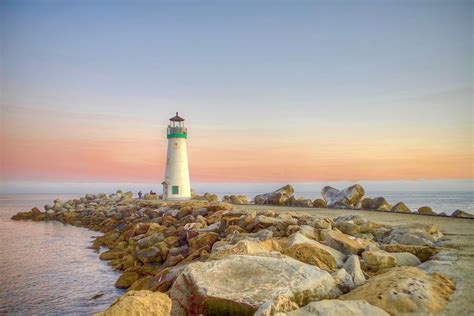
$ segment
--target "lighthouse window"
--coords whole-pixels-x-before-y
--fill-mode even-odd
[[[179,194],[179,186],[172,186],[172,194],[175,195]]]
[[[178,143],[174,143],[174,149],[177,149],[178,147]]]

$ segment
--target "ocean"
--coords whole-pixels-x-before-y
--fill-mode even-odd
[[[115,288],[114,283],[120,274],[112,269],[103,261],[99,260],[97,253],[88,248],[91,244],[92,237],[99,234],[86,229],[52,222],[12,221],[10,217],[20,211],[26,211],[35,206],[41,208],[46,204],[50,204],[56,197],[65,200],[79,197],[84,194],[38,194],[34,195],[23,194],[19,195],[0,195],[0,239],[2,243],[0,250],[0,281],[2,288],[0,292],[0,314],[19,314],[62,315],[67,314],[86,315],[106,309],[124,291]],[[474,214],[474,196],[472,191],[431,191],[427,192],[407,191],[388,191],[366,190],[366,195],[370,197],[383,196],[392,204],[402,200],[413,210],[425,205],[431,206],[435,212],[445,212],[449,214],[458,209]],[[272,186],[255,187],[250,191],[227,191],[229,187],[212,185],[204,188],[221,196],[228,194],[245,194],[250,198],[276,188]],[[296,195],[313,199],[321,196],[317,190],[299,190]],[[101,296],[94,299],[97,294]],[[201,189],[198,193],[205,192]]]
[[[88,248],[91,244],[91,237],[100,234],[86,229],[67,225],[57,222],[12,221],[10,217],[20,211],[28,210],[35,206],[40,207],[58,197],[66,200],[79,196],[35,195],[0,195],[0,239],[2,243],[0,250],[0,283],[2,287],[0,294],[0,314],[31,315],[63,315],[67,314],[86,315],[106,309],[123,291],[115,288],[114,284],[120,273],[114,271],[103,261],[99,260],[98,254],[93,250]],[[94,300],[94,295],[102,295]]]

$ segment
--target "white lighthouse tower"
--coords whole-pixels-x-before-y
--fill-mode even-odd
[[[163,200],[186,200],[191,198],[191,194],[189,174],[186,143],[187,141],[187,130],[184,126],[184,119],[179,116],[177,111],[176,115],[170,119],[170,123],[167,130],[167,135],[168,143],[165,179],[162,183],[163,187]]]

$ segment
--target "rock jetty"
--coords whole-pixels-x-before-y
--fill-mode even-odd
[[[131,192],[110,194],[89,195],[69,201],[55,200],[53,205],[46,205],[44,213],[37,208],[15,215],[13,219],[43,221],[53,220],[101,232],[101,236],[95,238],[91,247],[100,253],[100,258],[122,273],[115,285],[129,290],[107,310],[98,315],[146,314],[167,315],[272,315],[278,313],[293,315],[313,314],[318,315],[399,315],[409,313],[427,314],[441,311],[456,288],[453,280],[436,272],[428,273],[416,266],[426,266],[443,251],[439,244],[446,238],[436,225],[411,225],[404,227],[383,225],[369,221],[359,215],[341,216],[333,219],[299,212],[286,212],[246,210],[235,209],[230,203],[216,201],[211,193],[199,200],[168,202],[157,199],[134,199]],[[354,207],[362,201],[363,189],[355,185],[343,191],[325,190],[328,204]],[[263,203],[285,203],[295,191],[289,187],[284,187],[272,193],[260,196],[256,201]],[[225,199],[229,201],[241,199],[236,196]]]
[[[365,190],[361,185],[357,184],[353,185],[341,190],[328,186],[323,187],[321,191],[322,199],[309,200],[303,197],[295,198],[294,193],[294,188],[288,184],[274,191],[256,196],[253,201],[255,205],[271,205],[280,206],[303,207],[342,209],[365,210],[400,213],[435,216],[447,216],[445,212],[438,214],[427,206],[422,206],[415,213],[403,202],[399,202],[392,206],[384,197],[377,197],[373,198],[365,197]],[[239,195],[239,199],[235,196],[225,196],[223,201],[233,204],[247,204],[246,198],[244,199]],[[474,215],[468,213],[461,210],[457,210],[452,213],[451,217],[464,218],[474,218]]]

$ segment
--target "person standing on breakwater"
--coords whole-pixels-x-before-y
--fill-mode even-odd
[[[139,190],[138,195],[139,199],[143,198],[142,197],[142,192],[140,191]]]

